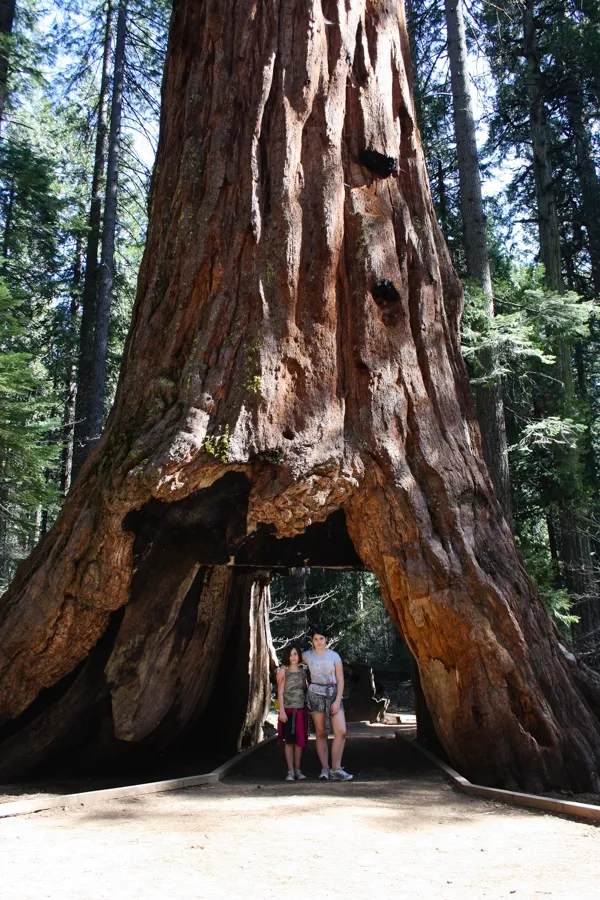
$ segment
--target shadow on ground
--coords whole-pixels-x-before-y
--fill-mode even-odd
[[[344,768],[355,777],[351,783],[319,781],[320,767],[313,737],[303,752],[302,769],[308,780],[302,782],[285,783],[286,767],[283,748],[273,741],[251,754],[232,770],[224,782],[233,786],[256,783],[267,786],[284,784],[286,789],[309,791],[314,788],[324,790],[355,788],[359,785],[402,780],[417,781],[432,774],[437,781],[441,780],[437,769],[408,742],[396,737],[396,729],[359,725],[349,727],[343,762]]]

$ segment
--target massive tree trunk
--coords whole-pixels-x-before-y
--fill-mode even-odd
[[[463,226],[467,275],[482,290],[487,318],[491,321],[495,314],[481,182],[474,116],[470,92],[466,38],[462,0],[445,0],[445,10],[453,101],[453,114],[459,175],[461,214]],[[509,519],[511,512],[510,478],[502,386],[497,373],[497,355],[493,350],[487,349],[479,352],[477,362],[479,369],[475,386],[475,399],[482,440],[483,455],[492,478],[497,495]]]
[[[226,724],[225,696],[244,721],[237,739],[254,738],[259,714],[248,701],[256,667],[247,648],[262,643],[243,638],[245,609],[252,619],[261,601],[243,602],[267,569],[305,565],[368,567],[378,576],[389,611],[413,653],[438,737],[452,762],[477,781],[531,788],[597,789],[600,758],[600,681],[562,646],[522,566],[481,456],[479,435],[459,346],[460,287],[435,221],[407,78],[408,48],[402,9],[389,1],[306,2],[178,0],[174,7],[149,234],[118,392],[105,434],[83,469],[54,528],[19,572],[3,603],[0,628],[0,714],[7,721],[0,737],[37,755],[34,730],[55,749],[84,741],[57,712],[63,704],[89,712],[86,695],[104,711],[104,754],[115,743],[163,746],[187,733],[209,742],[215,738],[209,708]]]

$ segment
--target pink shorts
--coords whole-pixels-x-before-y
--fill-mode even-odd
[[[295,735],[295,740],[287,740],[284,736],[284,726],[288,731],[288,723],[282,723],[279,719],[277,724],[278,738],[277,744],[280,746],[285,743],[294,744],[301,748],[306,746],[308,739],[308,715],[305,708],[300,709],[286,708],[285,711],[288,717],[288,722],[291,723],[293,715],[296,712]]]

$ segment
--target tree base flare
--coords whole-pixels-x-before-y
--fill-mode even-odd
[[[376,573],[390,614],[415,656],[434,729],[450,761],[472,781],[511,788],[597,790],[600,764],[599,686],[590,672],[561,649],[557,634],[526,575],[482,461],[480,438],[459,345],[462,294],[433,212],[409,85],[407,37],[400,5],[362,0],[323,4],[255,4],[252,17],[236,3],[177,0],[173,15],[147,246],[115,405],[105,434],[80,475],[53,530],[19,572],[0,610],[0,738],[16,763],[19,745],[29,766],[60,752],[75,757],[95,742],[97,759],[127,745],[160,749],[192,738],[210,745],[225,728],[234,742],[254,741],[267,696],[266,571],[296,565],[362,566]],[[367,149],[399,163],[385,178],[365,165]],[[96,724],[89,724],[88,709],[98,709]]]

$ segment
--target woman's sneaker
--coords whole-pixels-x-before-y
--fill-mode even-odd
[[[327,767],[323,767],[319,776],[320,781],[321,780],[329,780],[330,776],[330,771]]]
[[[301,770],[297,769],[295,771],[295,776],[298,781],[306,780],[306,776],[303,774]]]
[[[294,781],[295,779],[295,775],[294,771],[290,770],[289,772],[288,770],[286,777],[285,776],[285,781]]]
[[[329,780],[348,781],[353,780],[353,775],[348,773],[341,767],[336,770],[330,770],[329,775]]]

